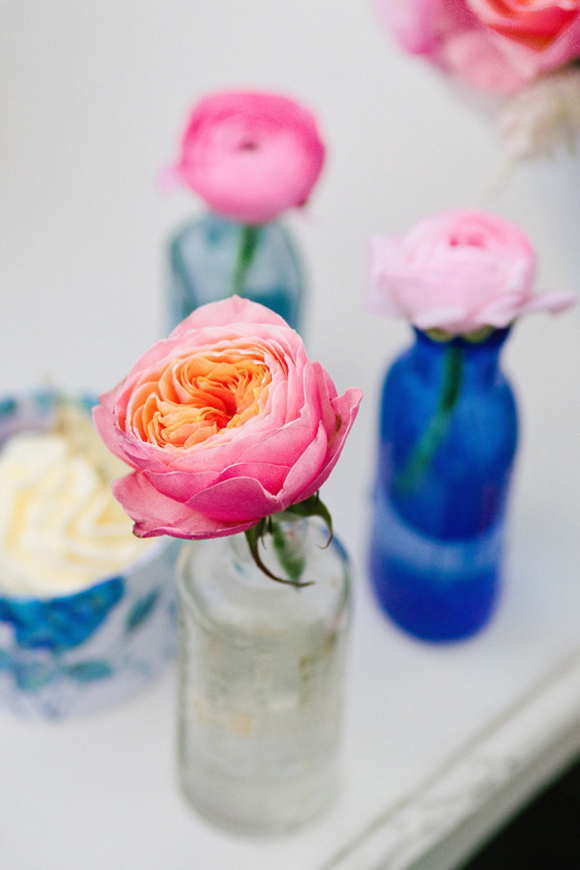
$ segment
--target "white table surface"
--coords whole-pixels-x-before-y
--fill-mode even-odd
[[[451,206],[483,206],[519,223],[533,236],[540,257],[540,287],[580,289],[580,182],[578,165],[568,159],[522,167],[498,190],[488,188],[502,158],[489,118],[426,67],[398,53],[376,24],[369,0],[298,0],[278,5],[269,0],[105,0],[93,5],[67,0],[3,0],[0,36],[0,313],[0,394],[48,381],[67,390],[109,390],[162,331],[164,244],[167,235],[202,207],[186,192],[162,197],[154,183],[160,167],[173,158],[187,108],[203,93],[226,87],[268,88],[293,95],[316,111],[329,148],[327,165],[306,212],[290,219],[306,261],[310,288],[306,335],[309,351],[330,371],[340,390],[359,384],[366,395],[350,441],[322,494],[355,563],[356,614],[350,655],[343,791],[333,811],[309,830],[269,843],[224,836],[198,819],[181,800],[174,778],[174,671],[132,701],[87,719],[57,723],[21,721],[0,713],[0,867],[4,870],[344,870],[448,870],[490,829],[580,749],[580,315],[535,315],[517,325],[503,355],[518,396],[523,428],[511,510],[511,534],[503,599],[490,628],[468,643],[437,649],[406,638],[375,609],[364,572],[368,498],[373,475],[378,394],[383,369],[409,338],[407,326],[375,317],[364,310],[368,238],[372,232],[402,232],[423,216]]]
[[[528,389],[523,391],[538,415],[526,413],[512,506],[511,541],[503,597],[489,628],[469,642],[435,647],[407,638],[379,613],[369,592],[364,567],[366,508],[364,476],[352,475],[364,455],[365,430],[355,433],[340,466],[324,493],[354,560],[356,611],[350,657],[343,788],[335,808],[323,819],[306,831],[271,841],[248,840],[220,833],[198,818],[181,799],[175,776],[175,668],[148,691],[116,708],[85,719],[57,723],[17,720],[5,713],[0,716],[0,854],[5,870],[96,870],[105,866],[154,870],[188,868],[254,870],[377,870],[403,870],[429,854],[425,867],[450,869],[488,831],[580,749],[580,674],[579,465],[573,463],[579,421],[580,389],[575,370],[558,373],[557,350],[562,341],[573,344],[577,321],[572,317],[540,330],[536,320],[514,334],[513,374],[525,368]],[[533,370],[539,351],[555,380],[534,385]],[[580,345],[575,356],[567,361],[580,367]]]

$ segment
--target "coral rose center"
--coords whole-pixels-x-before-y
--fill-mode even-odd
[[[224,351],[212,351],[176,358],[167,363],[161,371],[150,372],[142,377],[134,389],[128,412],[128,424],[141,440],[167,449],[190,449],[202,444],[215,435],[242,426],[245,422],[263,411],[268,395],[272,374],[263,359],[230,348]]]

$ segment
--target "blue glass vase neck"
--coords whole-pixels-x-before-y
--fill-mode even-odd
[[[228,297],[234,293],[267,306],[284,318],[292,327],[299,330],[303,291],[303,280],[299,257],[291,237],[278,219],[261,224],[246,224],[230,220],[212,211],[206,211],[202,216],[189,222],[171,238],[169,245],[169,324],[172,328],[201,305]]]
[[[223,216],[216,212],[211,210],[205,211],[204,219],[208,228],[212,225],[218,226],[224,228],[226,227],[237,228],[245,226],[255,226],[257,227],[266,226],[277,221],[275,220],[265,223],[257,224],[251,224],[243,221],[239,221]]]
[[[497,374],[501,349],[509,333],[509,329],[495,330],[487,339],[478,343],[468,341],[459,336],[449,341],[436,341],[421,330],[415,329],[415,342],[409,352],[413,366],[422,379],[434,385],[442,382],[446,355],[450,348],[459,350],[461,354],[461,380],[464,387],[491,384],[494,380]]]

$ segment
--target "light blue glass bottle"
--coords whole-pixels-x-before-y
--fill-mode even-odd
[[[298,254],[286,229],[277,221],[255,226],[236,223],[211,212],[188,224],[171,239],[169,249],[170,284],[169,291],[170,325],[171,329],[200,305],[227,297],[235,293],[265,305],[280,315],[295,329],[300,330],[303,293],[303,279]]]
[[[393,364],[386,376],[382,399],[378,477],[374,494],[370,557],[370,577],[380,605],[401,628],[423,640],[438,642],[458,640],[474,634],[485,625],[494,610],[499,590],[506,501],[517,440],[517,417],[513,391],[498,366],[500,350],[509,330],[497,330],[477,344],[460,337],[442,343],[417,330],[415,344]]]

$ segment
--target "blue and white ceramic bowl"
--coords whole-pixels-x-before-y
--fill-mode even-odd
[[[178,544],[171,539],[161,538],[148,547],[142,555],[113,576],[105,576],[87,588],[50,597],[0,593],[0,706],[18,713],[58,718],[70,715],[87,713],[112,704],[140,689],[156,677],[175,654],[176,646],[174,577]],[[50,393],[38,393],[31,396],[10,398],[0,402],[0,446],[16,432],[47,430],[53,419],[57,397]]]

